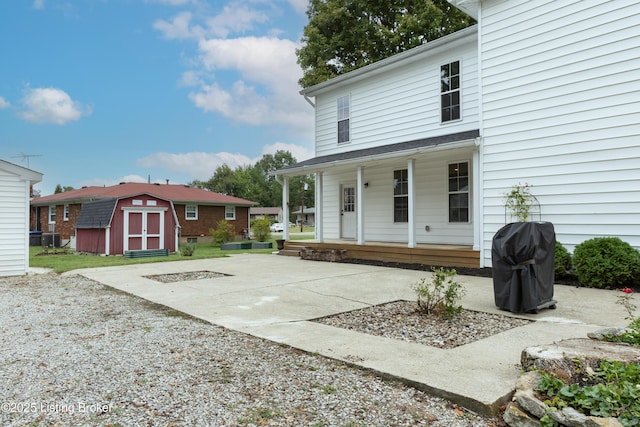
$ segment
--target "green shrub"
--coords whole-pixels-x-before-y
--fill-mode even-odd
[[[261,219],[252,221],[252,228],[253,234],[257,241],[264,242],[271,239],[271,232],[270,227],[271,223],[269,219],[265,218]]]
[[[585,286],[598,288],[613,287],[618,287],[637,282],[640,278],[640,253],[627,243],[616,237],[602,237],[588,240],[576,246],[574,251],[573,262],[578,279]]]
[[[221,220],[217,222],[216,227],[209,230],[211,235],[213,236],[216,244],[220,244],[228,242],[234,240],[235,234],[235,229],[232,224],[225,220]]]
[[[417,303],[418,310],[426,314],[435,314],[446,319],[451,319],[462,313],[462,307],[459,302],[466,292],[462,284],[454,280],[456,274],[455,270],[432,267],[432,279],[429,284],[424,277],[413,287],[418,297]]]
[[[196,245],[192,243],[188,243],[179,247],[179,250],[182,256],[192,256],[195,251],[196,247]]]
[[[570,270],[572,269],[572,262],[570,253],[567,250],[561,243],[556,241],[555,248],[555,258],[554,271],[556,277],[562,277],[568,275]]]

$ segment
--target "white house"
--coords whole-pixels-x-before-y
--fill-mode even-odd
[[[595,236],[617,236],[640,249],[640,25],[640,3],[634,0],[589,1],[511,0],[450,0],[454,4],[477,19],[477,25],[301,91],[316,110],[315,157],[277,172],[285,178],[301,174],[316,173],[316,241],[352,239],[359,246],[374,242],[399,243],[411,249],[430,244],[466,246],[479,252],[479,266],[491,266],[491,238],[505,222],[503,196],[514,184],[529,183],[540,204],[540,219],[554,223],[558,240],[571,250],[575,245]]]
[[[31,187],[42,180],[42,174],[38,172],[4,161],[0,159],[0,276],[25,275],[29,268],[29,227]]]

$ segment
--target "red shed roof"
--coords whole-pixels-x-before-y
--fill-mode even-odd
[[[220,205],[243,205],[247,206],[256,205],[256,202],[184,185],[168,184],[128,183],[120,183],[122,184],[106,187],[92,186],[37,198],[32,201],[32,205],[50,205],[54,203],[63,203],[82,202],[106,198],[118,198],[138,195],[144,193],[175,202]]]

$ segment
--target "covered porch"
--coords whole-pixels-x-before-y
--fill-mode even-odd
[[[344,251],[346,258],[393,263],[401,263],[474,268],[483,267],[481,258],[480,195],[478,186],[480,169],[477,130],[420,140],[321,156],[276,171],[283,185],[283,211],[286,218],[289,214],[289,178],[295,176],[315,175],[315,240],[295,241],[285,228],[283,238],[286,242],[285,253],[298,256],[302,248],[329,251]]]
[[[349,259],[389,263],[412,264],[417,264],[433,266],[454,267],[480,268],[480,251],[475,249],[470,245],[436,244],[427,244],[421,243],[409,248],[406,243],[390,242],[366,242],[360,245],[356,240],[328,239],[323,241],[313,240],[289,240],[284,242],[284,250],[280,251],[281,255],[300,256],[304,248],[314,249],[320,251],[344,251],[344,257]]]

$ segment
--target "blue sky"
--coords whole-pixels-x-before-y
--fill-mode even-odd
[[[264,154],[287,149],[300,161],[313,156],[313,110],[298,92],[301,73],[295,55],[306,21],[307,0],[5,0],[0,3],[0,158],[44,173],[43,182],[35,186],[44,195],[52,194],[57,184],[65,186],[110,185],[125,181],[186,183],[210,178],[218,165],[226,164],[233,168],[254,163]]]

